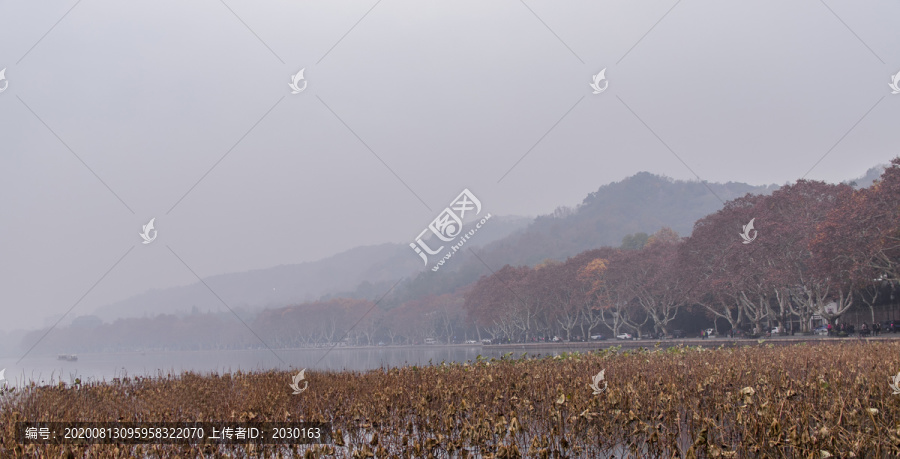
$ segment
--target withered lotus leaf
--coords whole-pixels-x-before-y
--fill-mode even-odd
[[[364,372],[318,372],[300,404],[290,393],[291,373],[275,371],[205,375],[190,373],[67,385],[33,386],[16,392],[0,394],[0,457],[96,457],[100,458],[189,457],[282,457],[287,458],[454,457],[651,457],[655,458],[692,457],[751,458],[762,457],[900,457],[900,415],[895,376],[900,368],[900,342],[840,342],[818,345],[760,346],[708,349],[654,347],[633,352],[606,351],[566,354],[565,358],[512,358],[469,364],[450,363]],[[248,447],[244,445],[33,445],[16,443],[16,422],[23,421],[245,421],[249,422],[314,420],[332,423],[332,444]],[[614,376],[601,396],[596,395],[598,369]]]

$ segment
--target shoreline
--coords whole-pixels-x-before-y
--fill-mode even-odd
[[[785,345],[802,343],[853,342],[881,342],[900,341],[900,333],[893,333],[872,337],[838,337],[797,335],[793,336],[781,336],[765,338],[737,338],[717,337],[705,339],[697,338],[652,340],[650,339],[637,339],[627,340],[611,339],[595,341],[573,341],[494,344],[462,344],[417,344],[411,345],[403,344],[376,346],[293,347],[289,348],[272,348],[271,351],[318,351],[329,352],[338,350],[349,351],[389,349],[394,350],[398,349],[417,350],[445,348],[521,349],[550,348],[605,349],[617,346],[624,348],[655,347],[694,346],[707,344],[711,347],[761,344]],[[248,349],[195,349],[181,350],[151,349],[139,351],[79,352],[78,356],[97,355],[141,355],[149,353],[199,353],[222,352],[247,352],[270,351],[266,348],[250,348]],[[15,358],[15,355],[7,355],[0,358]],[[46,357],[51,357],[57,354],[47,354]]]
[[[762,344],[785,345],[808,343],[871,342],[885,342],[900,341],[900,334],[893,334],[896,336],[882,336],[862,338],[854,337],[800,336],[782,336],[766,338],[712,338],[704,339],[698,338],[651,340],[647,339],[631,340],[606,340],[587,342],[522,343],[515,343],[491,345],[484,345],[483,348],[498,349],[561,348],[605,349],[617,346],[624,348],[647,348],[660,347],[693,346],[709,344],[711,348],[723,345],[730,347],[741,345],[758,345]]]

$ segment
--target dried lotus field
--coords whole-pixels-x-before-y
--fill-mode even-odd
[[[35,387],[3,395],[0,401],[0,457],[94,458],[169,457],[335,457],[345,458],[432,457],[534,458],[673,457],[747,457],[796,458],[897,457],[900,453],[900,395],[893,395],[890,377],[900,371],[900,343],[859,341],[850,343],[782,346],[757,345],[715,349],[684,347],[631,350],[613,349],[545,358],[512,356],[499,360],[400,368],[362,373],[306,371],[309,389],[296,396],[290,392],[291,372],[240,373],[202,376],[188,373],[176,377],[134,378],[75,386]],[[295,447],[232,445],[226,447],[165,445],[36,446],[16,444],[14,429],[17,421],[206,421],[239,420],[294,422],[302,420],[333,422],[336,444]],[[604,369],[606,390],[596,395],[589,385],[595,374]]]

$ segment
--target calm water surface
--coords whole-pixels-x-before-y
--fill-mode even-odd
[[[84,382],[109,380],[124,376],[154,376],[192,371],[202,373],[216,372],[220,373],[277,369],[286,370],[304,368],[311,370],[338,370],[363,371],[388,367],[435,364],[473,360],[478,356],[498,358],[511,350],[472,345],[440,346],[428,346],[355,348],[315,349],[276,350],[274,355],[270,350],[222,351],[190,351],[80,354],[75,362],[57,360],[56,355],[30,355],[16,365],[17,358],[0,357],[0,370],[5,369],[6,380],[0,384],[19,385],[33,381],[38,384],[48,384],[59,381],[70,383],[79,378]],[[551,355],[578,349],[554,348],[528,348],[529,355]],[[515,350],[513,356],[522,356],[523,350]]]

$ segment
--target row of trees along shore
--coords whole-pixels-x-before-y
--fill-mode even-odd
[[[801,180],[766,195],[749,195],[727,202],[721,210],[697,221],[690,237],[682,238],[666,227],[646,239],[629,235],[618,248],[604,247],[583,252],[562,261],[548,260],[532,267],[507,265],[452,293],[408,300],[386,311],[368,301],[346,300],[312,303],[263,313],[257,320],[264,329],[284,328],[277,336],[290,337],[283,345],[307,345],[346,336],[351,344],[410,343],[432,338],[445,342],[489,338],[517,342],[558,336],[564,339],[629,332],[638,336],[669,336],[676,320],[725,322],[735,329],[762,330],[772,325],[807,333],[814,315],[833,323],[854,306],[873,311],[900,283],[900,158],[896,158],[872,187],[855,189],[850,185]],[[740,237],[741,229],[753,218],[756,238],[748,244]]]
[[[776,324],[807,333],[814,315],[832,324],[854,306],[867,305],[874,319],[874,305],[900,283],[900,161],[898,157],[872,187],[855,190],[851,185],[801,180],[767,195],[750,195],[727,202],[721,210],[698,221],[690,237],[680,238],[666,227],[652,236],[640,250],[605,248],[587,251],[562,262],[548,261],[532,268],[507,266],[479,280],[466,295],[465,308],[475,324],[495,336],[528,341],[531,337],[552,333],[570,337],[574,330],[581,337],[600,326],[618,335],[621,331],[667,337],[678,314],[692,313],[726,321],[735,329],[763,330],[763,325]],[[739,231],[753,218],[756,239],[746,243]]]
[[[339,342],[355,345],[422,343],[429,338],[444,342],[491,338],[520,342],[558,337],[570,339],[627,332],[640,336],[670,336],[674,328],[699,329],[690,325],[715,323],[746,330],[764,330],[772,324],[807,333],[814,315],[834,324],[852,308],[868,308],[874,322],[876,305],[884,304],[900,284],[900,158],[895,158],[874,186],[856,189],[849,185],[800,180],[768,195],[749,195],[727,202],[722,209],[697,221],[690,237],[681,237],[665,227],[651,236],[628,235],[619,248],[603,247],[583,252],[562,261],[547,260],[535,266],[504,266],[453,292],[382,301],[336,298],[263,311],[244,320],[256,336],[228,312],[122,320],[93,327],[90,333],[71,327],[50,333],[41,347],[83,352],[131,348],[220,349],[261,346],[260,339],[273,348],[316,346]],[[747,244],[740,236],[741,229],[753,218],[756,238]],[[21,342],[31,345],[43,331],[34,331]]]

